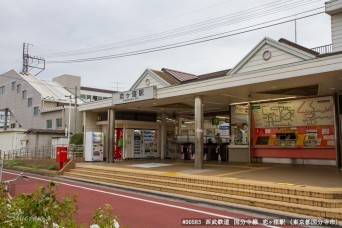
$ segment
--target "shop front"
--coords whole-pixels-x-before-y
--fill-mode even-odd
[[[337,149],[336,145],[335,112],[334,100],[332,96],[318,97],[302,99],[284,100],[266,103],[252,104],[252,141],[252,158],[257,162],[267,162],[322,165],[336,165]]]

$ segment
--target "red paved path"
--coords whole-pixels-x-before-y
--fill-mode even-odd
[[[240,214],[232,213],[226,210],[220,210],[178,202],[155,198],[127,192],[101,187],[95,187],[91,185],[77,183],[69,181],[64,181],[59,185],[58,194],[61,196],[77,194],[77,205],[79,206],[78,217],[79,221],[90,223],[92,214],[97,208],[102,207],[108,203],[112,205],[114,209],[114,213],[119,216],[119,220],[120,224],[133,228],[138,227],[161,228],[192,227],[194,226],[181,226],[181,219],[188,218],[213,219],[226,218],[250,218],[252,217]],[[27,193],[33,191],[37,185],[46,185],[49,179],[47,178],[28,174],[30,181],[21,180],[17,180],[16,193]],[[15,177],[12,171],[5,171],[3,174],[3,179],[9,179]],[[214,227],[212,226],[195,226],[198,227]],[[264,226],[250,226],[253,227],[266,227]],[[218,226],[221,227],[229,227],[227,226]],[[231,224],[234,221],[230,220]]]

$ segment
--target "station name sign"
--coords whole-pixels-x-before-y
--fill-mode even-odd
[[[151,87],[147,87],[134,90],[117,93],[114,93],[113,95],[112,104],[121,104],[135,102],[144,100],[155,99],[156,97],[156,87],[154,86],[149,86]]]

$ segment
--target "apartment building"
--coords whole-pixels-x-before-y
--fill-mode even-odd
[[[2,129],[0,129],[0,150],[19,149],[25,147],[32,147],[50,146],[53,138],[65,138],[68,132],[71,134],[82,131],[82,118],[80,113],[74,108],[85,102],[80,98],[81,90],[81,77],[70,75],[64,75],[54,78],[50,81],[42,80],[30,74],[21,74],[13,70],[0,75],[0,110],[3,116],[2,125]],[[113,92],[109,90],[101,93],[102,97],[110,97]],[[98,95],[91,90],[83,89],[87,94]],[[8,118],[4,118],[7,114]]]

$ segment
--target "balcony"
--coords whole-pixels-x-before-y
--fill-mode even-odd
[[[332,44],[328,44],[330,45],[326,45],[317,47],[310,49],[312,50],[319,53],[320,54],[324,54],[331,53],[332,51]]]

